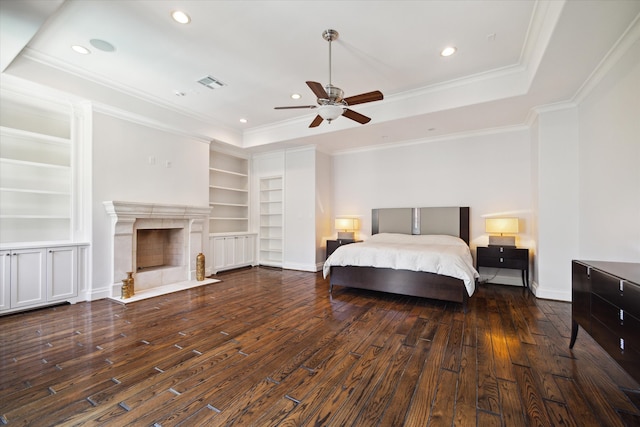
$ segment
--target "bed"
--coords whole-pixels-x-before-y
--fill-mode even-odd
[[[324,277],[330,277],[330,294],[336,285],[461,303],[466,313],[469,296],[473,294],[478,273],[474,268],[469,247],[469,207],[426,207],[422,208],[389,208],[372,210],[372,236],[368,241],[340,246],[326,261],[323,268]],[[458,267],[445,264],[445,253],[454,253],[454,262]],[[417,258],[426,259],[432,266],[416,265],[413,261]],[[424,243],[428,243],[426,255],[415,251]]]

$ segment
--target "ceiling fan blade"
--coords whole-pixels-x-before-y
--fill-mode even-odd
[[[328,99],[329,97],[324,87],[320,83],[311,81],[307,81],[306,83],[316,96],[317,98]]]
[[[273,108],[277,110],[286,109],[310,109],[317,108],[317,105],[305,105],[303,106],[285,106],[275,107]]]
[[[323,119],[320,115],[317,115],[314,119],[309,126],[309,128],[317,127],[318,126],[322,123]]]
[[[350,119],[365,125],[367,123],[372,119],[368,117],[354,111],[347,108],[346,108],[343,113],[342,115]]]
[[[383,99],[383,94],[379,91],[373,91],[371,92],[365,93],[345,98],[344,101],[349,105],[355,105],[370,102],[381,100]]]

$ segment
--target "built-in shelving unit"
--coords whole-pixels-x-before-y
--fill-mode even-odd
[[[282,267],[283,253],[283,176],[274,176],[272,177],[265,177],[260,179],[260,221],[259,244],[259,264],[264,265],[278,267]]]
[[[248,232],[249,226],[249,159],[215,151],[210,151],[209,185],[209,198],[212,211],[209,220],[209,233],[239,233]]]
[[[68,241],[71,239],[72,219],[72,162],[71,117],[70,109],[59,106],[49,106],[44,103],[36,103],[16,97],[4,96],[0,105],[0,203],[0,244],[10,244],[20,242]]]

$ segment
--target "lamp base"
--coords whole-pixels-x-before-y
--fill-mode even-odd
[[[338,232],[338,235],[337,239],[340,240],[348,240],[355,241],[355,232]]]
[[[515,241],[515,236],[489,236],[489,246],[505,246],[514,247],[516,246]]]

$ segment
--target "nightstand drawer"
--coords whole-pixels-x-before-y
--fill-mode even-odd
[[[477,250],[479,256],[497,258],[523,259],[528,261],[528,249],[524,249],[511,247],[495,246],[490,246],[488,247],[478,247]]]
[[[503,268],[518,269],[523,270],[528,268],[528,260],[518,259],[513,259],[502,257],[492,257],[478,256],[478,266],[486,267]]]
[[[505,247],[492,246],[488,247],[477,247],[478,266],[486,267],[505,268],[522,269],[520,270],[528,269],[528,249],[522,249],[510,247]]]

